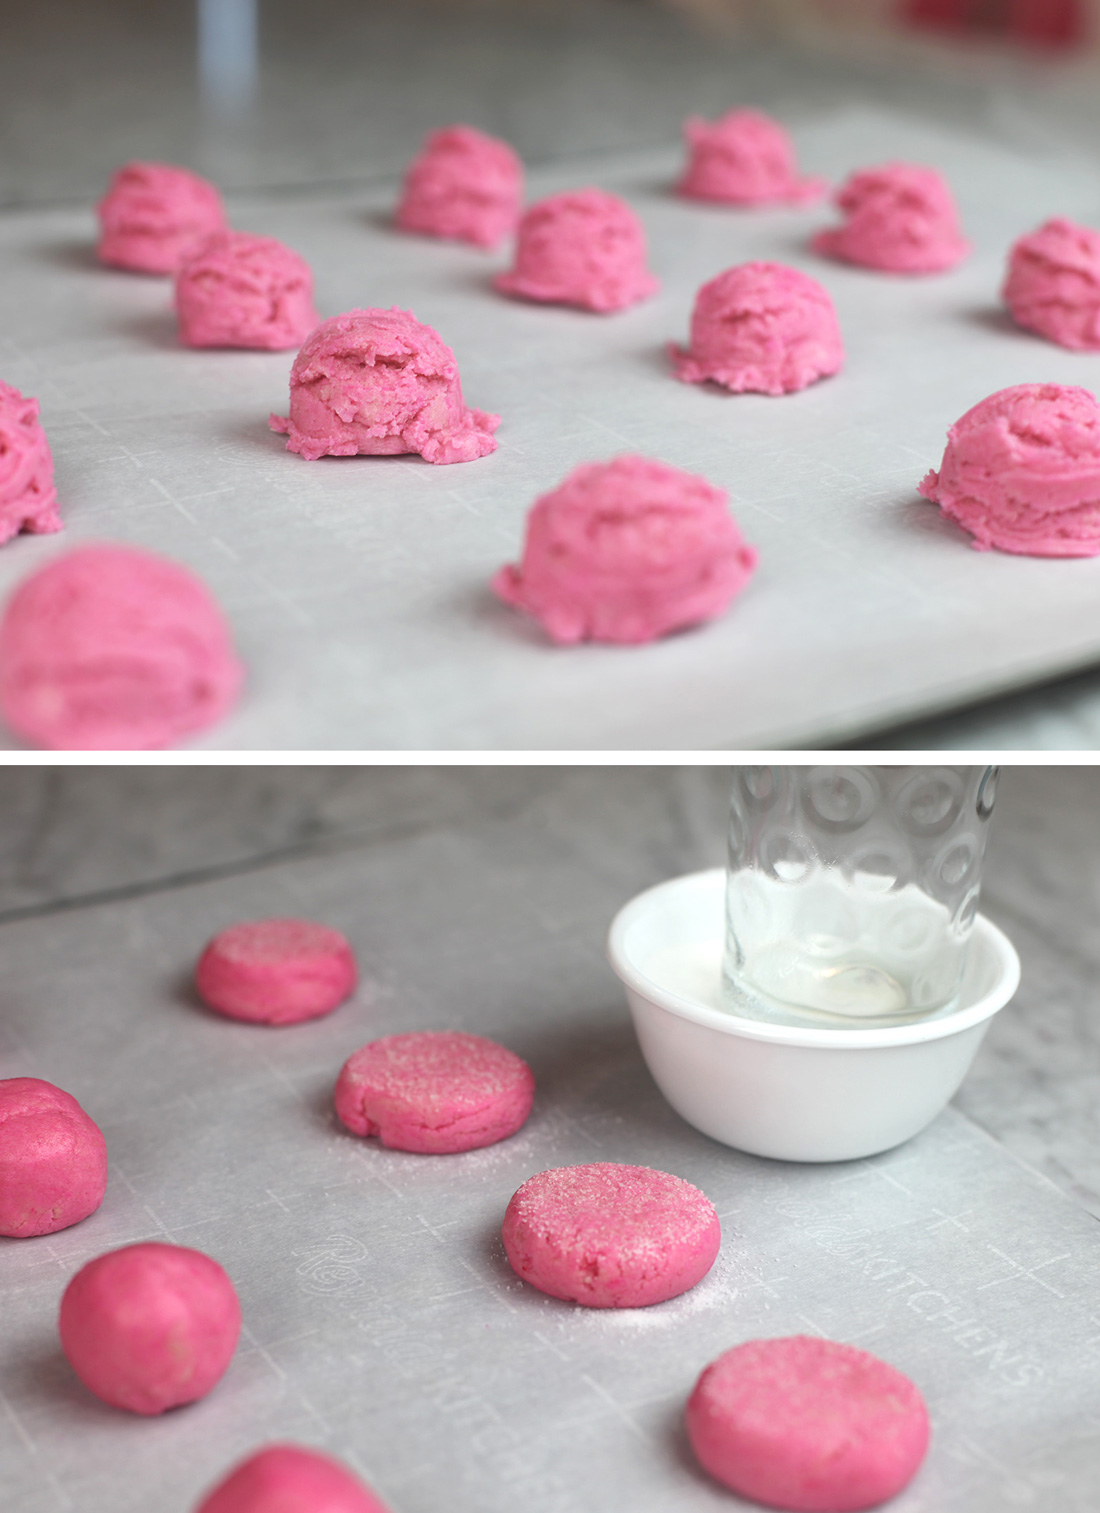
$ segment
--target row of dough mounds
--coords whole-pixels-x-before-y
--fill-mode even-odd
[[[277,240],[229,228],[218,189],[184,168],[136,161],[117,171],[100,205],[100,258],[110,266],[175,277],[175,305],[184,346],[297,350],[290,370],[288,412],[269,419],[299,457],[415,454],[439,466],[475,461],[496,451],[500,416],[466,405],[454,352],[437,332],[404,309],[357,309],[319,320],[308,262]],[[24,740],[53,749],[144,749],[171,745],[209,727],[233,706],[245,677],[224,617],[203,585],[181,566],[127,546],[92,545],[64,554],[19,584],[0,618],[0,714]],[[519,562],[499,568],[491,583],[499,599],[536,619],[553,642],[638,644],[720,617],[751,579],[758,558],[729,512],[728,496],[705,479],[652,458],[631,455],[585,463],[532,503]],[[523,168],[512,148],[468,126],[434,132],[408,170],[394,220],[398,229],[492,246],[515,234],[514,266],[493,281],[507,295],[612,314],[657,291],[641,220],[623,199],[594,187],[553,195],[523,209]],[[918,487],[980,547],[1051,557],[1100,554],[1100,406],[1084,388],[1019,385],[981,401],[951,428],[943,461]],[[735,393],[791,394],[838,373],[846,360],[843,337],[830,294],[814,277],[781,263],[756,261],[725,268],[696,292],[687,346],[668,344],[669,376]],[[813,237],[818,252],[880,273],[942,274],[969,251],[950,190],[935,169],[890,162],[852,174],[835,197],[844,222]],[[686,122],[688,162],[675,189],[685,200],[746,208],[816,202],[828,186],[800,175],[787,131],[759,112],[736,110],[713,122]],[[1100,234],[1059,217],[1015,242],[1002,295],[1019,324],[1069,348],[1100,351]],[[0,541],[62,529],[49,446],[33,399],[0,381]]]
[[[878,1504],[908,1484],[923,1461],[930,1435],[927,1411],[918,1388],[892,1366],[854,1347],[816,1337],[743,1341],[704,1368],[686,1405],[686,1432],[700,1463],[716,1480],[743,1496],[780,1508],[855,1510]],[[550,1297],[591,1309],[640,1308],[667,1302],[701,1283],[719,1255],[722,1235],[718,1214],[704,1193],[679,1176],[643,1166],[599,1162],[539,1171],[523,1182],[505,1207],[501,1232],[505,1254],[517,1277]],[[57,1326],[63,1353],[84,1386],[112,1408],[150,1418],[212,1393],[231,1366],[244,1321],[236,1288],[226,1269],[202,1251],[169,1243],[139,1242],[100,1254],[75,1271],[62,1296]],[[432,1158],[484,1147],[513,1136],[529,1117],[535,1094],[534,1076],[519,1055],[489,1039],[458,1031],[413,1031],[373,1040],[348,1057],[334,1087],[335,1113],[353,1135]],[[101,1131],[72,1095],[36,1077],[0,1079],[0,1234],[29,1241],[81,1222],[101,1206],[107,1189],[107,1146]],[[352,947],[338,930],[300,918],[240,922],[216,934],[199,956],[194,983],[203,1002],[220,1015],[258,1025],[287,1026],[333,1012],[354,990],[359,973]],[[388,1513],[380,1498],[337,1459],[295,1444],[268,1444],[238,1463],[203,1499],[194,1513]]]

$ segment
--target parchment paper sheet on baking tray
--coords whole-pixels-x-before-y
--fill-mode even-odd
[[[530,173],[531,196],[595,181],[627,196],[646,220],[661,296],[613,318],[514,302],[492,293],[488,278],[508,257],[394,233],[386,223],[396,186],[234,197],[233,223],[286,239],[314,264],[322,315],[369,304],[412,308],[456,349],[468,402],[503,415],[497,454],[474,464],[435,468],[412,458],[299,460],[265,426],[269,411],[285,412],[290,354],[181,351],[176,343],[169,282],[103,270],[93,262],[91,211],[57,207],[0,217],[0,376],[39,397],[55,454],[67,531],[60,538],[22,538],[0,552],[0,593],[53,554],[89,537],[125,540],[161,550],[203,573],[231,616],[251,672],[244,705],[203,744],[239,748],[686,748],[826,742],[1100,659],[1100,561],[1046,561],[978,553],[914,489],[941,456],[948,424],[990,391],[1022,381],[1098,384],[1100,357],[1067,353],[1011,327],[996,298],[1009,242],[1053,213],[1100,218],[1100,172],[1083,161],[945,132],[905,118],[862,111],[819,120],[797,134],[804,167],[839,179],[853,167],[896,157],[932,163],[949,174],[977,251],[950,276],[908,281],[833,265],[807,251],[809,232],[832,218],[827,208],[743,213],[688,205],[671,195],[679,149],[567,162]],[[518,554],[527,507],[576,464],[632,450],[654,455],[727,487],[745,534],[762,552],[752,587],[721,623],[641,649],[551,647],[537,627],[494,602],[485,585],[495,569]],[[835,297],[849,359],[843,376],[782,400],[684,386],[671,378],[664,344],[685,339],[695,289],[727,265],[755,257],[785,260],[815,274]]]
[[[1100,1495],[1100,1324],[1096,1221],[950,1109],[917,1140],[880,1159],[816,1168],[753,1159],[698,1136],[664,1104],[640,1062],[620,990],[601,957],[605,925],[624,896],[619,862],[496,820],[475,831],[436,834],[0,927],[0,1075],[41,1074],[74,1091],[104,1127],[113,1163],[107,1201],[84,1225],[39,1241],[0,1241],[0,1476],[4,1505],[25,1513],[186,1513],[227,1464],[270,1437],[325,1446],[358,1467],[397,1513],[607,1513],[684,1513],[742,1506],[694,1468],[681,1428],[683,1403],[700,1369],[744,1338],[816,1331],[870,1348],[915,1377],[930,1403],[935,1441],[917,1481],[891,1505],[899,1513],[1000,1513],[1016,1507],[1092,1513]],[[712,1274],[690,1294],[648,1310],[594,1313],[544,1297],[517,1280],[505,1264],[498,1230],[507,1199],[523,1179],[548,1166],[596,1160],[640,1162],[681,1174],[709,1194],[722,1218],[724,1245]],[[79,1264],[112,1246],[161,1237],[208,1251],[230,1270],[242,1298],[247,1330],[227,1377],[204,1402],[150,1421],[107,1409],[79,1386],[58,1351],[54,1320],[63,1285]],[[344,1133],[330,1112],[331,1085],[345,1056],[379,1033],[455,1026],[500,1038],[530,1059],[540,1086],[533,1118],[517,1138],[480,1152],[434,1159],[387,1151]],[[196,952],[210,932],[236,918],[303,912],[347,931],[365,970],[356,998],[322,1023],[278,1031],[237,1025],[204,1012],[186,985]]]

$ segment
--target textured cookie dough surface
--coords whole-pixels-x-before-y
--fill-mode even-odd
[[[679,1177],[644,1167],[609,1162],[547,1170],[530,1178],[513,1194],[504,1218],[502,1234],[508,1260],[519,1277],[551,1296],[593,1308],[643,1307],[673,1298],[697,1284],[712,1267],[722,1241],[718,1215],[703,1193]]]
[[[101,1255],[77,1272],[63,1294],[59,1323],[62,1348],[77,1375],[92,1392],[110,1405],[143,1415],[154,1415],[205,1396],[222,1377],[234,1353],[241,1328],[241,1312],[234,1286],[221,1266],[200,1251],[153,1242],[132,1245]]]
[[[1100,555],[1100,405],[1088,390],[1071,386],[1027,384],[1000,391],[983,400],[951,427],[940,471],[929,471],[918,490],[974,537],[974,547],[1041,556],[1068,557]]]
[[[1049,220],[1037,230],[1019,239],[1011,249],[1003,297],[1017,324],[1069,349],[1083,351],[1100,351],[1100,232],[1061,217]]]
[[[712,123],[693,116],[684,124],[684,135],[689,151],[689,162],[677,188],[683,197],[740,206],[754,206],[780,203],[805,204],[821,198],[828,188],[825,179],[804,177],[798,173],[793,146],[786,130],[775,119],[753,109],[732,110]]]
[[[572,305],[601,313],[617,311],[634,304],[656,292],[660,284],[648,269],[645,233],[640,220],[625,200],[595,187],[548,197],[531,206],[520,221],[514,267],[494,279],[495,287],[505,293],[534,301]]]
[[[904,274],[932,274],[953,268],[969,254],[970,245],[961,232],[955,202],[946,181],[934,169],[905,163],[893,162],[853,174],[839,189],[834,202],[846,218],[842,227],[820,231],[813,240],[813,248],[827,256],[879,271]]]
[[[203,1500],[194,1513],[389,1513],[385,1505],[340,1462],[327,1455],[293,1444],[272,1444],[249,1457],[233,1469]]]
[[[336,456],[418,453],[431,464],[447,464],[475,460],[496,450],[495,432],[501,417],[465,407],[455,355],[432,328],[397,308],[354,310],[323,322],[310,336],[292,363],[289,417],[270,416],[271,429],[288,434],[287,448],[308,460]]]
[[[196,967],[196,990],[208,1006],[231,1018],[282,1026],[330,1013],[352,993],[357,979],[356,961],[349,943],[341,933],[324,925],[297,919],[269,919],[238,923],[218,933],[206,946]]]
[[[161,274],[174,274],[187,258],[195,254],[210,235],[226,228],[227,223],[220,195],[214,185],[183,167],[135,160],[117,170],[97,208],[101,226],[98,254],[103,263],[129,270]]]
[[[39,406],[37,399],[23,396],[18,389],[0,381],[0,545],[22,531],[34,534],[48,534],[62,529],[63,523],[57,510],[52,457],[46,436],[38,418]]]
[[[84,546],[58,557],[20,583],[5,606],[0,626],[0,710],[9,726],[30,743],[53,749],[149,749],[167,746],[220,720],[236,700],[243,677],[223,614],[203,583],[179,564],[136,548],[105,545]]]
[[[275,238],[228,231],[214,234],[182,266],[176,279],[175,298],[181,340],[186,347],[224,347],[281,350],[298,347],[320,322],[313,303],[313,276],[307,261]]]
[[[816,1337],[796,1337],[751,1341],[726,1352],[703,1371],[687,1404],[686,1423],[691,1445],[706,1471],[743,1498],[777,1508],[822,1513],[849,1513],[877,1506],[901,1490],[915,1476],[929,1441],[929,1421],[921,1394],[912,1382],[893,1367],[862,1350]]]
[[[725,271],[700,288],[693,308],[689,349],[670,348],[677,377],[688,383],[715,382],[733,392],[758,392],[775,396],[794,392],[839,371],[844,361],[844,346],[835,310],[828,292],[813,278],[788,266],[766,262],[751,262]]]
[[[592,640],[634,645],[721,615],[750,579],[757,562],[756,550],[744,542],[728,508],[727,495],[700,477],[643,457],[627,455],[608,462],[581,465],[554,490],[538,499],[529,512],[521,563],[503,567],[493,579],[492,588],[503,601],[535,617],[559,645]]]
[[[0,1235],[21,1238],[53,1233],[81,1221],[101,1206],[107,1183],[107,1152],[103,1134],[74,1097],[45,1080],[29,1077],[0,1079]]]
[[[386,1147],[424,1154],[455,1153],[491,1145],[514,1134],[527,1119],[534,1098],[534,1078],[526,1063],[507,1048],[482,1037],[461,1032],[423,1032],[389,1035],[366,1045],[347,1059],[335,1087],[335,1106],[339,1118],[355,1135],[377,1136]]]
[[[523,193],[523,169],[521,161],[509,144],[461,123],[429,134],[422,150],[408,168],[395,220],[401,229],[434,236],[465,241],[486,248],[494,247],[514,232],[519,219]]]

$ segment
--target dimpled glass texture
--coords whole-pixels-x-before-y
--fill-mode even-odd
[[[961,985],[968,943],[978,908],[981,868],[999,775],[994,767],[759,766],[735,768],[730,816],[724,1004],[732,1013],[780,1022],[854,1027],[890,1024],[950,1011]]]

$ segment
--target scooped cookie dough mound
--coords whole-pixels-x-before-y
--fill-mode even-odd
[[[559,645],[589,640],[636,645],[721,615],[752,576],[758,558],[755,549],[745,543],[728,509],[727,495],[698,476],[643,457],[627,455],[608,462],[581,465],[554,490],[538,499],[529,511],[522,561],[500,569],[491,586],[502,601],[535,617]]]
[[[677,378],[690,383],[713,381],[733,392],[758,392],[777,396],[801,390],[817,380],[837,373],[844,363],[844,345],[832,300],[824,288],[811,277],[785,265],[754,261],[725,271],[699,289],[692,314],[690,350],[670,347]]]
[[[695,1286],[711,1268],[720,1248],[721,1234],[717,1213],[703,1193],[679,1177],[644,1167],[607,1162],[547,1170],[527,1180],[510,1199],[501,1232],[509,1262],[519,1277],[551,1296],[597,1309],[647,1306],[670,1299]]]
[[[288,434],[287,448],[310,461],[325,456],[420,454],[428,463],[443,464],[471,461],[497,450],[493,434],[501,417],[465,407],[455,356],[434,330],[403,310],[358,309],[324,321],[309,337],[294,360],[290,375],[290,417],[271,416],[271,429]]]
[[[107,1253],[86,1264],[71,1280],[62,1298],[59,1323],[62,1348],[75,1372],[92,1392],[109,1404],[138,1414],[154,1415],[205,1396],[222,1377],[235,1350],[241,1326],[241,1312],[235,1289],[223,1268],[201,1252],[170,1244],[140,1243]]]
[[[386,1506],[355,1476],[335,1458],[292,1444],[271,1444],[237,1465],[201,1503],[195,1513],[388,1513]]]
[[[321,924],[295,919],[268,919],[239,923],[216,934],[203,951],[196,969],[196,988],[206,1005],[231,1018],[275,1025],[296,1023],[330,1013],[352,993],[357,979],[356,961],[347,939],[339,932]]]
[[[521,161],[509,144],[466,125],[452,125],[429,135],[420,154],[409,165],[395,219],[401,229],[438,237],[465,241],[486,248],[493,248],[514,232],[519,219],[523,192],[523,170]]]
[[[705,1470],[741,1497],[776,1508],[823,1513],[851,1513],[876,1506],[900,1491],[915,1476],[929,1441],[929,1420],[920,1392],[905,1375],[865,1351],[819,1338],[799,1336],[752,1341],[725,1352],[702,1373],[687,1405],[686,1424],[691,1445]]]
[[[951,269],[967,256],[971,248],[961,231],[954,199],[944,179],[932,168],[896,162],[858,172],[850,177],[835,196],[835,203],[847,218],[841,227],[818,232],[813,241],[815,249],[830,257],[880,271],[907,274],[931,274]]]
[[[1089,390],[1051,384],[1014,386],[987,397],[951,427],[941,467],[926,476],[918,490],[973,536],[975,547],[1040,556],[1091,556],[1100,554],[1100,406]]]
[[[1016,242],[1011,250],[1003,297],[1016,323],[1066,348],[1083,351],[1100,351],[1100,233],[1063,218],[1055,218]]]
[[[38,419],[39,405],[36,399],[23,396],[18,389],[0,381],[0,545],[22,531],[34,534],[48,534],[62,529],[63,523],[57,511],[52,456],[44,431]]]
[[[99,1207],[107,1187],[107,1147],[101,1131],[72,1096],[47,1081],[28,1077],[0,1079],[0,1235],[21,1238],[53,1233],[85,1219]]]
[[[97,207],[102,229],[97,252],[102,263],[125,269],[158,274],[174,274],[186,259],[195,254],[210,235],[226,228],[226,217],[219,192],[213,184],[184,168],[152,162],[130,162],[114,173],[106,194]]]
[[[572,305],[602,313],[620,310],[650,296],[660,285],[648,269],[645,234],[640,220],[629,205],[615,195],[593,188],[548,197],[530,207],[520,222],[514,269],[493,279],[495,287],[505,293],[535,301]]]
[[[387,1036],[366,1045],[347,1059],[335,1087],[335,1110],[346,1127],[359,1136],[377,1136],[386,1147],[425,1154],[455,1153],[491,1145],[514,1134],[528,1118],[534,1095],[534,1080],[528,1065],[511,1051],[489,1039],[461,1032],[417,1032]]]
[[[763,113],[748,109],[733,110],[711,123],[694,116],[684,124],[684,136],[689,149],[689,163],[677,187],[679,194],[688,198],[741,206],[756,206],[772,204],[804,204],[819,199],[827,190],[826,180],[799,176],[790,136],[779,123]]]
[[[313,303],[313,276],[307,261],[275,238],[230,231],[211,236],[194,256],[186,261],[177,276],[175,295],[181,341],[189,347],[233,347],[276,350],[298,347],[320,322]]]
[[[54,749],[148,749],[166,746],[219,720],[235,702],[243,677],[222,612],[202,582],[183,567],[159,556],[129,547],[92,544],[60,556],[21,582],[9,600],[0,621],[0,710],[9,726],[31,743]]]

